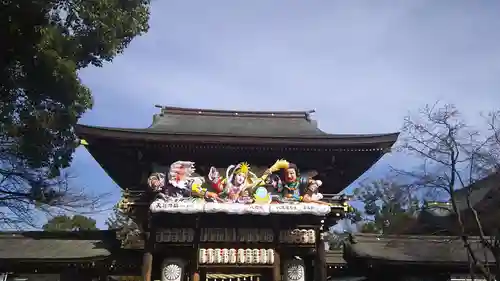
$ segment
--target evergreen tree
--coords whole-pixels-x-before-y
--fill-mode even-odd
[[[107,224],[108,229],[131,229],[129,230],[137,229],[137,226],[133,220],[118,207],[118,203],[113,207],[113,211],[106,221],[106,226]]]
[[[117,236],[122,242],[122,247],[126,248],[131,247],[133,248],[143,243],[140,230],[137,224],[125,213],[116,204],[113,209],[113,212],[107,220],[106,224],[109,230],[116,230]]]
[[[45,224],[43,226],[44,231],[72,231],[93,230],[97,230],[96,223],[94,219],[84,216],[80,215],[76,215],[72,216],[60,215],[62,216],[57,216],[52,218]]]
[[[359,188],[354,191],[355,198],[364,204],[364,217],[359,229],[360,232],[367,233],[401,234],[410,231],[416,220],[415,214],[419,211],[419,202],[410,186],[396,182],[398,181],[386,179],[386,180],[373,181],[368,184],[364,184]]]
[[[146,32],[148,28],[150,0],[28,0],[0,0],[0,56],[2,60],[0,68],[0,182],[0,226],[17,227],[25,225],[36,226],[32,205],[46,211],[54,209],[46,206],[64,209],[91,206],[96,198],[81,198],[81,192],[68,192],[66,179],[60,175],[63,169],[69,167],[78,141],[74,132],[74,126],[85,112],[93,106],[93,98],[90,89],[84,85],[78,75],[81,70],[89,66],[101,66],[123,52],[133,38]]]

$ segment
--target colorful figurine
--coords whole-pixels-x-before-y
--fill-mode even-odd
[[[148,179],[148,184],[154,192],[158,192],[161,197],[166,200],[176,200],[193,197],[218,200],[218,197],[216,193],[210,192],[203,188],[204,178],[202,177],[194,177],[193,174],[195,170],[194,162],[186,161],[177,161],[171,164],[168,174],[168,178],[162,173],[153,173]]]
[[[303,193],[302,201],[306,203],[315,203],[325,205],[331,205],[328,203],[320,200],[324,197],[323,196],[322,194],[318,192],[319,188],[322,184],[323,183],[319,180],[312,180],[307,186]]]
[[[288,167],[281,170],[281,185],[282,186],[278,185],[278,190],[282,195],[283,199],[290,201],[302,201],[301,190],[304,190],[309,183],[308,178],[304,177],[300,177],[298,173],[298,169],[296,165],[292,163],[289,163]]]
[[[251,186],[248,186],[241,191],[237,199],[238,204],[239,203],[246,204],[250,204],[254,202],[254,198],[252,196],[253,191]]]
[[[281,193],[283,200],[288,201],[323,204],[328,205],[328,203],[320,201],[322,195],[318,191],[319,187],[323,184],[320,180],[315,180],[310,177],[304,177],[299,175],[298,169],[296,165],[292,163],[288,163],[287,167],[281,169],[281,181],[277,183],[278,188],[278,192]]]
[[[253,188],[258,179],[256,175],[250,171],[250,167],[245,161],[236,165],[232,165],[227,168],[225,178],[221,177],[215,167],[211,167],[208,178],[212,185],[213,189],[219,192],[219,196],[230,202],[248,203],[250,197],[251,200],[251,188]],[[242,197],[242,192],[244,193]]]
[[[253,202],[257,204],[268,204],[272,202],[271,196],[266,188],[266,187],[261,186],[256,188],[254,193],[253,196]]]

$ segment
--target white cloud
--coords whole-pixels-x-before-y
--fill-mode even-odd
[[[500,10],[500,3],[493,1],[474,2],[465,0],[421,1],[286,1],[153,1],[150,33],[135,40],[123,55],[101,69],[87,69],[82,72],[82,78],[94,91],[97,106],[83,119],[85,123],[113,126],[148,126],[156,104],[209,108],[264,110],[286,110],[317,109],[317,118],[322,129],[331,133],[369,133],[398,131],[404,114],[425,104],[440,100],[455,103],[472,119],[478,111],[500,106],[500,40],[497,35],[500,24],[496,11]]]

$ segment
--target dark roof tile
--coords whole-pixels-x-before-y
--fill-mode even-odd
[[[115,231],[54,232],[36,232],[0,233],[0,259],[44,262],[97,259],[104,259],[113,255],[113,259],[119,257],[128,250],[120,250]],[[353,259],[367,259],[378,260],[382,262],[443,263],[468,263],[467,254],[461,241],[456,237],[432,236],[389,236],[365,234],[360,234],[353,237],[351,243],[346,243],[345,252],[338,250],[326,251],[326,264],[343,264]],[[477,257],[484,260],[484,254],[476,238],[470,238],[473,248],[477,253]],[[140,252],[128,252],[133,256],[140,257]],[[494,261],[493,256],[488,252],[488,261]]]
[[[361,234],[353,237],[351,243],[347,243],[345,255],[346,259],[354,258],[382,260],[389,262],[410,262],[441,263],[468,263],[468,255],[462,241],[457,236],[402,236],[366,234]],[[488,257],[488,261],[494,262],[494,259],[490,252],[483,249],[476,238],[471,237],[469,239],[478,259],[484,260],[484,253],[486,252]]]
[[[114,232],[110,231],[92,231],[70,232],[49,232],[31,231],[29,232],[13,232],[0,234],[0,259],[42,260],[46,261],[61,260],[73,260],[95,258],[93,259],[105,258],[111,255],[112,248],[119,244],[116,240]]]
[[[87,138],[97,135],[113,138],[124,138],[137,139],[147,137],[152,140],[175,141],[178,137],[182,141],[189,140],[189,136],[193,136],[195,140],[201,141],[197,137],[215,138],[220,137],[229,137],[223,142],[244,142],[248,138],[248,143],[254,143],[257,138],[263,138],[274,144],[285,143],[296,140],[297,145],[305,140],[313,144],[318,141],[317,145],[338,145],[342,146],[357,145],[364,145],[388,148],[396,141],[399,133],[383,134],[329,134],[319,129],[316,121],[312,120],[310,114],[314,111],[279,111],[275,112],[263,111],[231,111],[166,107],[162,107],[161,113],[154,115],[153,122],[149,128],[141,129],[100,127],[77,125],[76,132],[80,137]],[[165,136],[171,136],[167,140]]]
[[[207,135],[226,135],[249,136],[279,136],[283,137],[292,136],[325,136],[327,134],[318,128],[316,122],[310,119],[310,114],[313,111],[305,112],[265,112],[231,111],[177,108],[169,107],[163,107],[160,114],[154,116],[153,123],[148,130],[170,133],[179,133]]]
[[[326,263],[332,265],[338,264],[341,265],[346,263],[346,262],[343,256],[343,250],[341,249],[333,249],[326,252]]]

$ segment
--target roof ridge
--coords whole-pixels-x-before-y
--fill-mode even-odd
[[[447,236],[432,235],[404,234],[398,235],[400,234],[380,234],[364,233],[359,234],[354,234],[353,237],[357,243],[360,240],[367,242],[366,240],[370,240],[370,242],[376,242],[384,240],[421,240],[428,241],[437,240],[441,241],[452,240],[460,240],[460,237],[451,235]],[[468,239],[473,241],[480,240],[480,238],[476,236],[469,236]]]
[[[299,111],[256,111],[234,110],[210,109],[194,108],[190,108],[167,106],[156,105],[154,106],[161,109],[161,114],[198,115],[224,116],[228,116],[249,117],[273,117],[296,118],[304,118],[308,120],[310,119],[310,115],[315,112],[315,110]]]
[[[70,231],[12,231],[6,232],[0,231],[0,239],[58,239],[60,238],[65,239],[88,240],[98,240],[102,239],[107,236],[111,237],[115,237],[116,230],[92,230]]]

